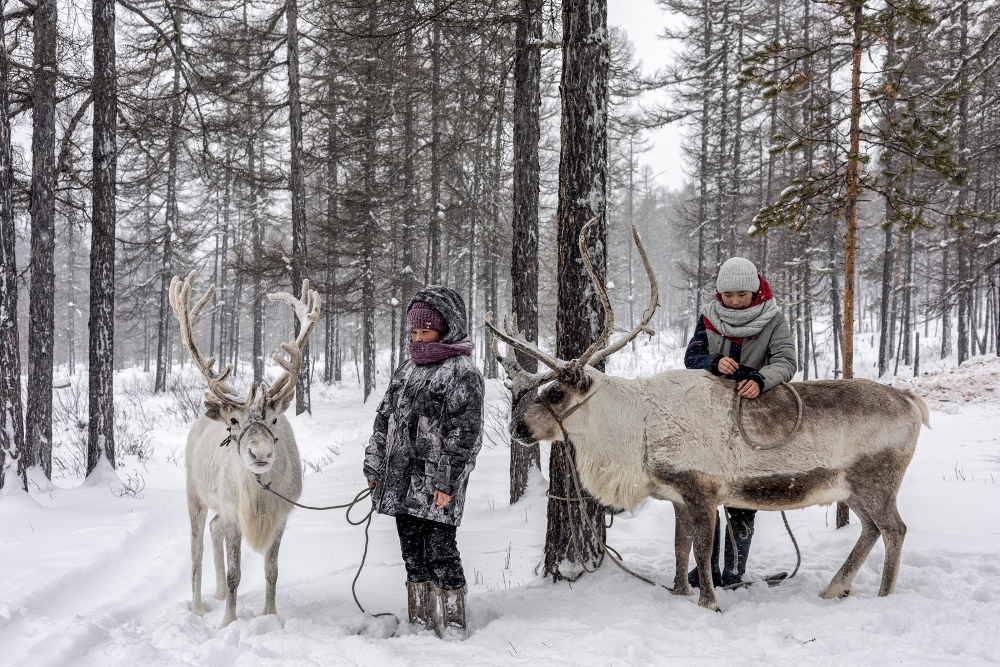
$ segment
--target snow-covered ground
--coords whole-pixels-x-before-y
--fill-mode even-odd
[[[363,549],[363,532],[346,524],[340,512],[293,511],[281,548],[277,616],[263,616],[263,558],[245,547],[237,623],[218,630],[225,604],[210,597],[215,582],[208,556],[204,587],[209,614],[200,618],[190,612],[190,555],[182,454],[186,427],[163,398],[147,406],[148,414],[160,414],[145,462],[128,456],[117,471],[105,470],[85,484],[69,477],[0,499],[0,665],[144,665],[600,665],[912,665],[979,664],[1000,661],[1000,417],[996,401],[934,400],[931,414],[933,430],[924,430],[899,496],[900,511],[909,528],[895,595],[876,598],[883,553],[879,542],[859,574],[850,598],[826,602],[818,597],[857,539],[858,524],[834,531],[832,508],[818,507],[788,513],[804,557],[800,575],[776,589],[760,584],[736,592],[720,591],[721,615],[697,608],[694,596],[681,598],[628,577],[610,564],[570,585],[539,579],[534,573],[545,540],[545,482],[539,475],[522,501],[508,506],[508,450],[497,435],[485,444],[471,482],[459,543],[469,581],[472,636],[464,642],[441,642],[428,633],[389,638],[390,622],[359,613],[349,589]],[[314,414],[292,419],[307,469],[303,502],[324,505],[349,499],[362,485],[361,463],[377,397],[364,404],[356,387],[314,389]],[[632,515],[617,517],[608,537],[631,568],[667,585],[673,580],[673,510],[668,503],[648,500]],[[370,612],[405,613],[404,573],[392,519],[375,517],[368,560],[357,586],[360,600]],[[795,556],[778,514],[761,512],[748,570],[754,578],[794,567]],[[980,389],[975,396],[996,393],[995,359],[920,381],[926,393],[944,385]],[[493,383],[488,397],[498,407],[503,391]]]

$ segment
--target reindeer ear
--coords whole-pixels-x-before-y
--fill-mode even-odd
[[[276,402],[269,402],[268,407],[272,414],[282,414],[288,409],[295,397],[295,392],[293,391],[286,394]]]
[[[228,426],[230,414],[232,413],[232,408],[218,399],[217,397],[206,391],[204,404],[206,408],[205,416],[212,420],[222,422]]]

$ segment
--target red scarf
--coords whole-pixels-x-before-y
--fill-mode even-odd
[[[753,307],[773,298],[773,294],[769,285],[758,271],[758,276],[760,283],[760,287],[751,303],[748,307]],[[702,320],[708,330],[712,331],[718,335],[722,335],[711,323],[707,317],[702,316]],[[723,336],[735,344],[743,345],[743,338],[735,338]],[[716,291],[715,296],[716,300],[724,304],[720,293]]]

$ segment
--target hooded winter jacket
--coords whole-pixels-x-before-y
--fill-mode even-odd
[[[397,370],[377,411],[373,432],[366,450],[364,473],[368,480],[377,482],[372,496],[376,512],[392,516],[404,514],[458,526],[461,521],[469,477],[482,443],[484,380],[470,355],[461,354],[436,363],[417,365],[409,360]],[[449,329],[440,342],[455,343],[469,336],[464,300],[452,289],[434,285],[418,291],[407,306],[418,300],[429,304],[445,318]],[[434,505],[433,494],[436,489],[451,496],[451,501],[440,510]]]

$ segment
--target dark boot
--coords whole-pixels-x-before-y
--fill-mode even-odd
[[[451,590],[443,590],[433,585],[433,590],[436,598],[434,624],[435,631],[439,638],[460,639],[466,639],[468,635],[466,596],[467,587]]]
[[[725,562],[722,574],[722,587],[737,585],[743,581],[753,534],[756,510],[729,509],[729,520],[732,527],[732,536],[727,529],[724,536],[725,546]],[[734,557],[733,544],[735,540],[736,552]]]
[[[409,624],[416,630],[425,629],[434,629],[434,618],[433,609],[436,601],[432,593],[431,582],[413,582],[407,581],[408,615]]]
[[[721,522],[719,514],[717,511],[716,521],[716,525],[711,558],[711,573],[713,586],[721,587],[722,577],[719,567],[720,535]],[[699,571],[697,566],[689,572],[688,577],[689,585],[694,588],[699,588]]]

